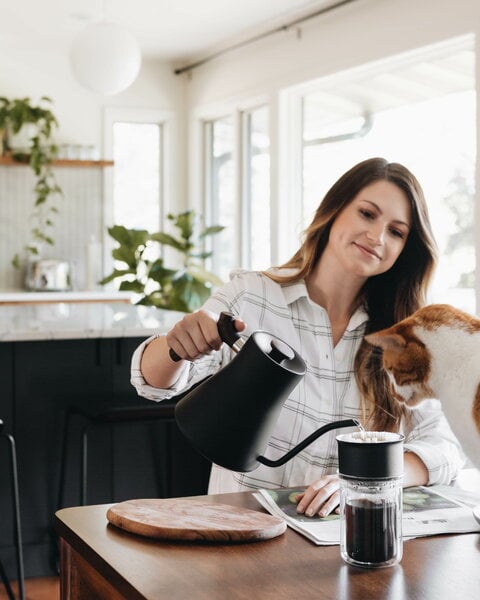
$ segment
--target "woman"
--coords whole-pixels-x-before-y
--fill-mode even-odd
[[[300,249],[286,264],[263,273],[240,271],[232,274],[231,281],[213,295],[198,312],[185,316],[166,336],[150,338],[136,350],[132,363],[132,381],[140,395],[156,400],[172,397],[221,367],[231,358],[230,350],[219,339],[216,325],[217,315],[225,309],[239,317],[235,322],[237,330],[247,334],[261,328],[284,340],[297,350],[307,364],[307,373],[285,403],[265,453],[274,460],[325,423],[342,418],[359,418],[370,429],[400,431],[405,434],[405,486],[451,482],[464,461],[461,451],[436,401],[428,401],[415,411],[407,414],[394,400],[377,354],[363,339],[365,334],[388,326],[412,313],[423,304],[427,287],[435,265],[436,251],[423,192],[415,177],[404,166],[374,157],[354,166],[333,185],[318,208]],[[263,487],[309,486],[299,499],[297,510],[310,516],[325,516],[338,507],[339,501],[335,431],[318,439],[284,466],[273,469],[262,465],[249,474],[232,473],[213,464],[209,493],[235,491]],[[173,362],[168,354],[170,347],[184,360]]]

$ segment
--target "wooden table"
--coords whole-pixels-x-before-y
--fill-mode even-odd
[[[241,600],[344,599],[467,600],[480,598],[480,534],[435,536],[407,541],[404,545],[404,555],[400,564],[390,568],[369,570],[347,566],[340,557],[338,545],[318,547],[292,530],[272,540],[234,545],[157,541],[133,535],[108,524],[105,515],[110,504],[62,509],[56,514],[55,525],[61,544],[61,600],[116,600],[120,599],[177,600]],[[249,492],[195,497],[194,501],[209,501],[262,510]]]

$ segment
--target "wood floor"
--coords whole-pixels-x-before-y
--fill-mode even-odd
[[[25,581],[26,600],[59,600],[59,577],[46,577],[44,578],[30,578]],[[9,600],[4,587],[0,579],[0,600]],[[17,594],[17,587],[16,582],[12,582],[12,587],[15,594]]]

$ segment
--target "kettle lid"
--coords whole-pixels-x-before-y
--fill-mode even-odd
[[[293,374],[303,376],[306,371],[306,364],[300,355],[288,344],[279,338],[263,330],[259,330],[252,333],[249,339],[253,342],[262,353],[268,358]]]

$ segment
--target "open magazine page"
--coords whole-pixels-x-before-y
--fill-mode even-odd
[[[473,516],[472,507],[480,504],[480,496],[447,486],[437,486],[427,487],[420,486],[403,489],[403,539],[415,537],[447,533],[463,533],[480,531],[480,525]],[[261,505],[269,512],[284,519],[289,526],[318,545],[326,545],[339,544],[340,536],[340,517],[336,514],[325,517],[307,517],[296,512],[296,496],[306,488],[287,488],[276,490],[261,489],[253,495]]]
[[[273,515],[285,519],[288,526],[300,533],[318,545],[330,545],[339,544],[340,534],[340,525],[339,516],[335,514],[324,517],[307,517],[296,512],[296,496],[305,490],[305,488],[283,488],[285,489],[271,490],[261,489],[253,495],[261,505],[269,512]]]

